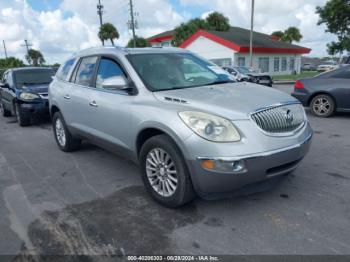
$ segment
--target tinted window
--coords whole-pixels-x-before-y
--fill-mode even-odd
[[[333,78],[341,78],[350,79],[350,68],[346,68],[348,69],[340,70],[338,72],[334,72],[334,74],[330,77]]]
[[[86,57],[82,59],[76,74],[75,83],[80,85],[87,86],[91,86],[93,76],[94,72],[94,68],[97,60],[97,57]]]
[[[57,77],[62,80],[66,80],[71,68],[73,65],[76,59],[74,58],[75,59],[71,59],[67,61],[62,65],[57,73],[56,77]]]
[[[56,75],[55,74],[54,70],[25,70],[21,71],[15,71],[15,80],[17,88],[21,88],[25,85],[28,86],[28,85],[49,84],[52,80],[52,76]]]
[[[102,88],[102,84],[104,80],[115,76],[121,76],[126,77],[121,67],[114,61],[110,59],[104,58],[102,58],[99,65],[96,81],[96,87],[98,88]]]

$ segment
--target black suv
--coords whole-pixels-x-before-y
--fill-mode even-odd
[[[12,114],[17,116],[17,119],[20,126],[25,126],[30,125],[33,116],[41,115],[49,116],[48,103],[48,87],[52,80],[52,78],[55,74],[54,70],[50,68],[38,67],[17,68],[11,69],[4,72],[1,84],[0,85],[0,98],[1,112],[4,117],[12,116]]]

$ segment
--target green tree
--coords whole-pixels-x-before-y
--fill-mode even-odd
[[[330,0],[326,2],[325,6],[321,7],[320,6],[316,7],[316,12],[319,16],[318,25],[325,24],[327,28],[326,31],[335,34],[339,40],[336,42],[332,42],[327,45],[329,54],[334,55],[338,53],[341,54],[345,51],[350,52],[350,0]]]
[[[299,42],[302,38],[303,37],[300,32],[298,28],[294,27],[290,27],[283,31],[275,31],[270,35],[277,37],[282,41],[291,43],[294,41]]]
[[[9,57],[6,59],[0,59],[0,68],[9,68],[20,67],[24,67],[25,65],[23,61],[14,57]]]
[[[175,28],[175,30],[173,38],[173,45],[175,46],[179,46],[192,35],[199,30],[202,29],[210,30],[210,26],[207,24],[205,20],[198,18],[194,18],[196,19],[192,19],[186,23],[183,23],[179,26]]]
[[[118,39],[119,38],[119,34],[117,30],[113,24],[109,23],[104,23],[100,28],[98,35],[102,42],[104,43],[105,40],[110,40],[113,46],[114,46],[114,39]]]
[[[29,64],[35,66],[42,66],[45,62],[45,60],[43,54],[38,50],[33,49],[29,49],[28,52],[28,53],[25,57]]]
[[[284,32],[282,31],[274,31],[271,35],[280,39],[282,39],[283,35],[284,37]]]
[[[294,27],[290,27],[285,30],[281,39],[286,42],[292,43],[294,41],[299,42],[302,38],[303,37],[300,32],[298,28]]]
[[[212,30],[221,31],[228,31],[230,28],[229,19],[222,14],[218,12],[213,12],[209,14],[205,21],[207,21],[206,22]]]
[[[149,47],[150,45],[148,41],[144,38],[136,36],[135,40],[136,42],[136,47]],[[130,41],[129,39],[129,43],[128,41],[127,47],[131,48],[134,47],[134,43],[132,38]]]

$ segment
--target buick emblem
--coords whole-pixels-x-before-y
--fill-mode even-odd
[[[294,118],[294,116],[292,112],[290,111],[292,110],[287,109],[286,111],[285,109],[284,116],[284,117],[287,123],[290,124],[293,122]]]

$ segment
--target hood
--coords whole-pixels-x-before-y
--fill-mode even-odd
[[[43,93],[48,93],[48,90],[49,84],[35,84],[31,85],[25,85],[23,86],[21,91],[23,92],[23,91],[32,93],[36,94]]]
[[[249,113],[253,112],[258,109],[281,103],[298,101],[286,93],[256,84],[244,82],[237,83],[231,83],[218,85],[162,91],[152,93],[157,99],[165,103],[169,103],[181,105],[180,110],[193,110],[202,111],[218,115],[232,120],[245,119],[249,119]]]

